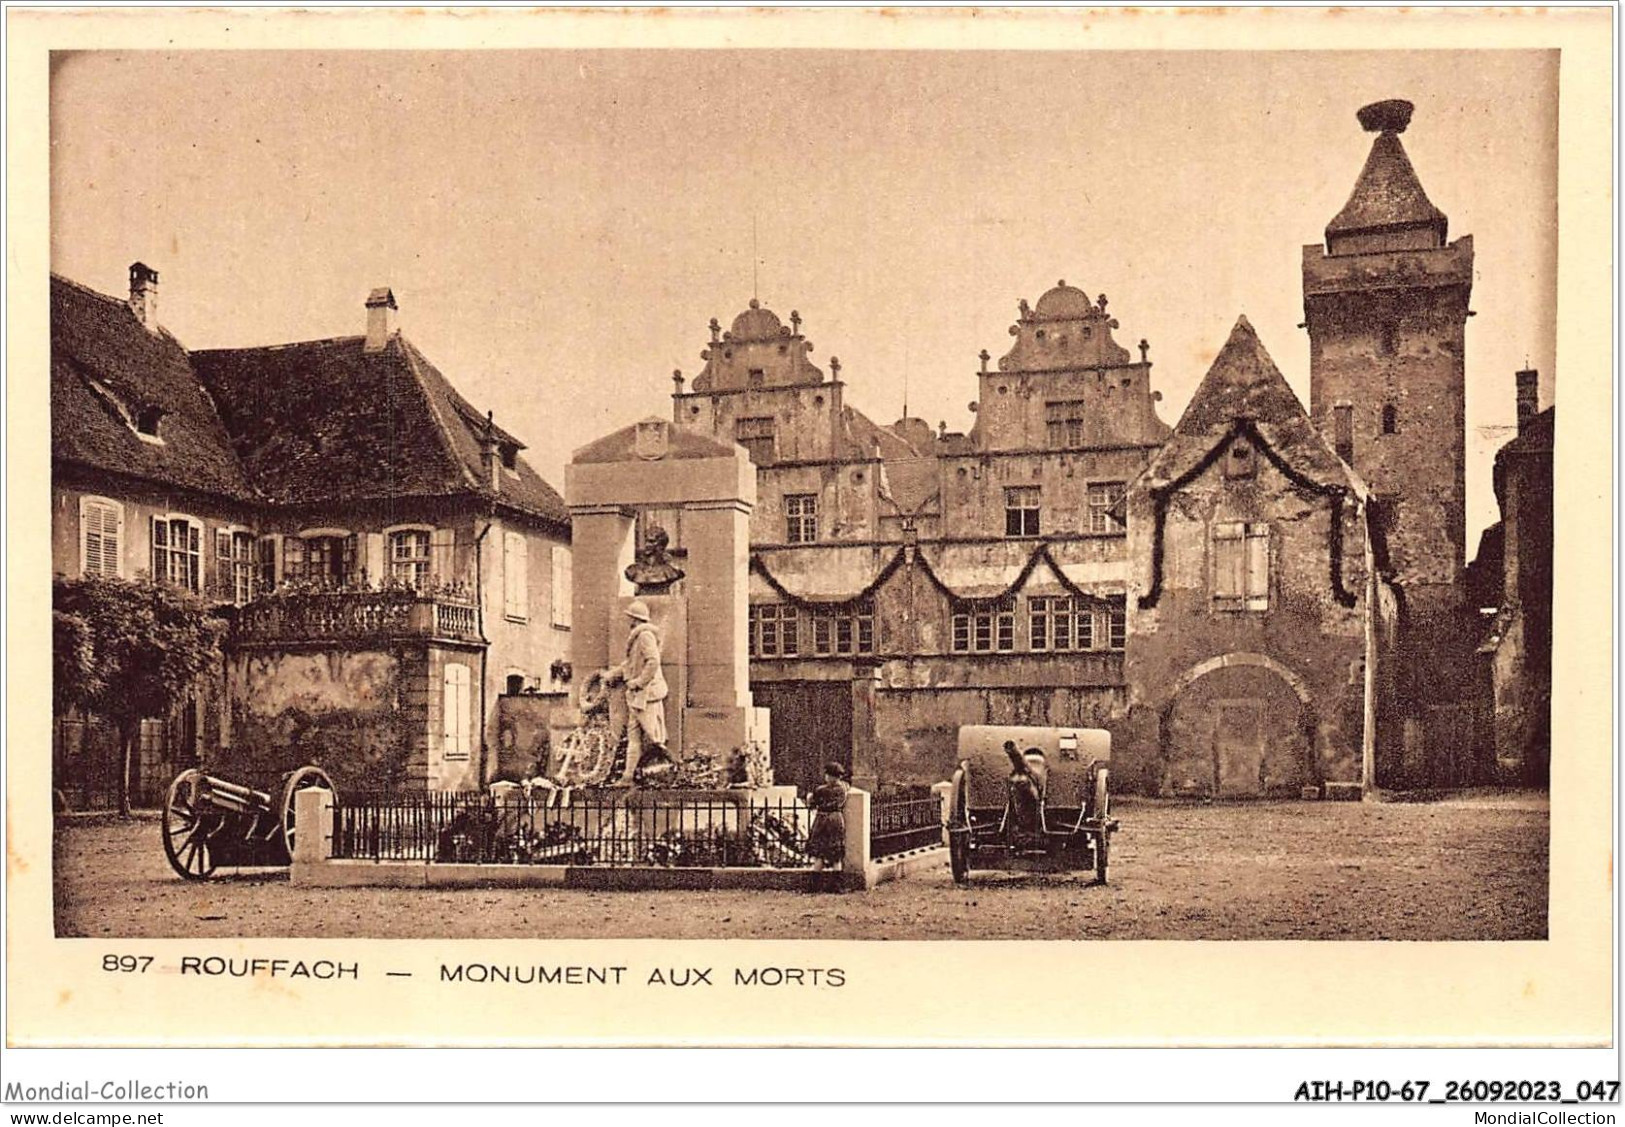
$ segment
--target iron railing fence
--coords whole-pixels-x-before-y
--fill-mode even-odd
[[[870,856],[872,860],[939,845],[942,841],[942,807],[939,799],[933,796],[928,798],[911,798],[876,799],[871,806],[870,823]]]
[[[429,792],[390,794],[346,794],[335,798],[333,858],[475,864],[541,864],[626,867],[804,867],[813,863],[806,849],[811,813],[800,801],[749,801],[747,797],[698,799],[606,792],[515,791],[501,796],[482,792]]]

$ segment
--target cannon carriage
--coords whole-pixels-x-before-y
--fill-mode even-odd
[[[1111,741],[1109,732],[1093,729],[982,725],[961,727],[958,734],[958,766],[951,781],[945,827],[953,879],[964,884],[973,869],[1052,872],[1094,870],[1098,884],[1106,882],[1111,836],[1119,826],[1110,816],[1109,776]]]
[[[334,791],[333,782],[322,768],[307,765],[281,775],[272,791],[264,791],[204,773],[196,768],[185,770],[170,784],[162,814],[162,835],[165,855],[179,876],[191,880],[206,880],[217,867],[269,867],[291,865],[296,837],[295,806],[297,793],[313,786]]]

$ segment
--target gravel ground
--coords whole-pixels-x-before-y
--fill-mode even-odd
[[[1415,803],[1195,805],[1123,799],[1113,806],[1123,825],[1113,844],[1110,886],[1093,886],[1089,875],[974,874],[970,888],[955,887],[944,867],[867,893],[836,895],[753,892],[594,892],[552,889],[310,889],[291,886],[281,870],[220,871],[206,885],[180,881],[164,860],[156,819],[65,818],[58,823],[56,925],[59,936],[117,937],[624,938],[1027,939],[1040,938],[1183,939],[1540,939],[1547,935],[1549,805],[1545,795],[1511,792]]]

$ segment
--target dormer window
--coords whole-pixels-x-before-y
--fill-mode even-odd
[[[518,446],[511,444],[503,444],[500,448],[500,457],[503,468],[510,471],[517,471]]]
[[[134,422],[136,431],[141,435],[152,438],[160,438],[159,429],[161,419],[165,412],[162,408],[154,405],[150,405],[140,409],[135,415]]]

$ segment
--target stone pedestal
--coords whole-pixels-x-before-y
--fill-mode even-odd
[[[663,668],[668,684],[667,721],[673,758],[704,752],[725,763],[735,749],[769,740],[766,710],[754,708],[750,692],[747,642],[748,608],[749,517],[755,503],[755,469],[743,448],[675,430],[668,421],[655,418],[617,431],[577,451],[566,471],[566,501],[572,515],[573,629],[570,658],[579,678],[622,660],[629,623],[623,611],[633,597],[642,597],[661,636]],[[625,573],[635,556],[640,514],[650,522],[669,521],[684,576],[660,594],[640,595]]]

